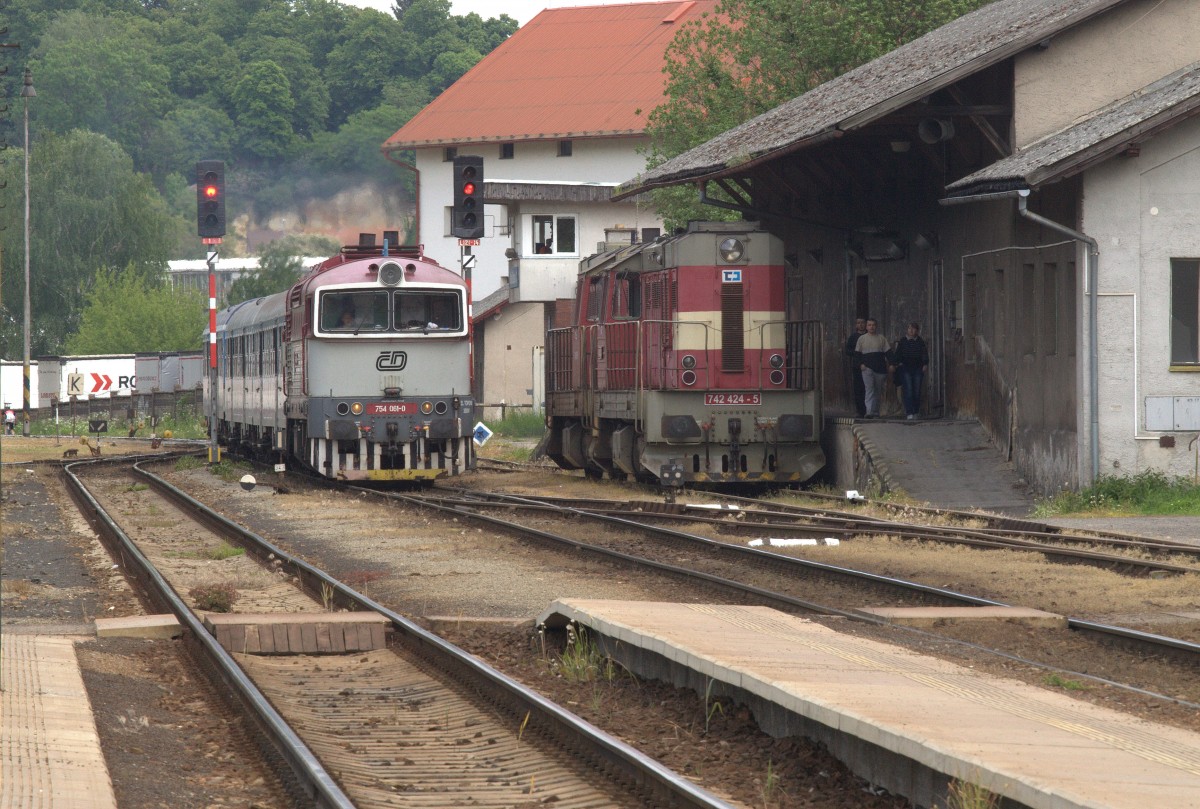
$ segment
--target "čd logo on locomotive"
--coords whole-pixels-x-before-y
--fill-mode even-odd
[[[382,351],[376,361],[376,368],[380,371],[399,371],[405,368],[407,361],[407,353],[404,351]]]

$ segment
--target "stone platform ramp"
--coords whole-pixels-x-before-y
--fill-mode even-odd
[[[852,430],[889,491],[901,490],[915,500],[937,507],[955,510],[979,510],[1016,517],[1028,517],[1036,504],[1034,495],[1014,467],[991,441],[981,425],[975,420],[855,420]]]

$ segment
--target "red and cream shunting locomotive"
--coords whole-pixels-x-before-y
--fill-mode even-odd
[[[386,248],[362,245],[347,247],[309,272],[286,292],[237,304],[219,313],[217,331],[218,374],[217,395],[218,440],[236,451],[266,459],[291,460],[330,478],[378,481],[426,481],[471,469],[476,464],[472,436],[475,412],[471,389],[467,286],[458,275],[404,246],[388,255]]]
[[[786,320],[787,287],[782,241],[754,223],[692,223],[686,232],[592,256],[581,264],[574,324],[548,333],[546,347],[547,454],[562,467],[669,484],[800,482],[811,478],[826,463],[819,441],[820,322]]]

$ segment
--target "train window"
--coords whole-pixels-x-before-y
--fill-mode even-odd
[[[352,333],[356,334],[366,331],[382,331],[388,328],[388,292],[383,290],[354,290],[352,291],[333,291],[321,294],[320,315],[321,327],[323,331]]]
[[[449,291],[417,290],[397,290],[395,296],[396,328],[401,330],[442,331],[462,331],[462,316],[461,298],[457,292]]]

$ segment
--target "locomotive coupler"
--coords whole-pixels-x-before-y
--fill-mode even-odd
[[[740,455],[740,445],[741,419],[737,417],[732,417],[728,419],[727,425],[730,438],[730,456],[732,468],[737,469],[739,465],[737,460]]]

